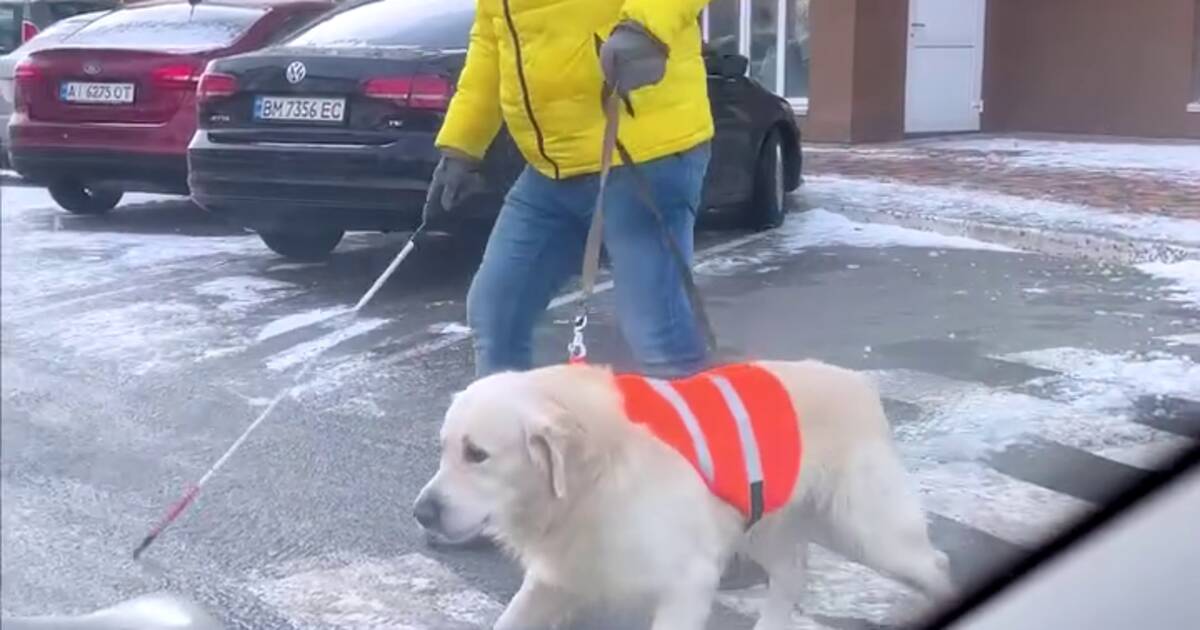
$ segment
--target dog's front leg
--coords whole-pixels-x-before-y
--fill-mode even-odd
[[[655,609],[652,630],[704,630],[709,616],[719,580],[719,570],[706,568],[701,573],[686,576],[662,594]]]
[[[571,611],[571,600],[567,593],[547,583],[531,573],[526,573],[520,588],[493,626],[493,630],[551,630],[566,620]]]

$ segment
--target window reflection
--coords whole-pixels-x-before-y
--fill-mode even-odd
[[[708,39],[710,47],[721,54],[738,54],[739,6],[739,0],[713,0],[708,6]]]
[[[807,98],[809,93],[810,41],[810,0],[743,0],[748,4],[749,62],[748,75],[770,90],[787,98]],[[731,54],[739,52],[739,28],[741,17],[739,0],[713,0],[708,6],[708,41],[711,48],[722,53]],[[782,76],[777,72],[780,59],[778,48],[780,32],[784,35],[783,69]],[[785,15],[780,16],[781,5]]]

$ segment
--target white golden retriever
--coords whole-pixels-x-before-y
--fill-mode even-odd
[[[809,542],[819,544],[911,586],[937,601],[953,595],[946,556],[931,546],[922,509],[895,452],[878,393],[864,375],[813,361],[754,363],[778,378],[798,415],[803,445],[799,473],[790,501],[747,529],[744,513],[716,496],[690,461],[645,428],[628,420],[613,372],[596,366],[554,366],[521,373],[503,373],[479,379],[454,397],[441,429],[441,467],[420,493],[413,510],[422,527],[452,541],[487,534],[503,544],[522,564],[526,572],[520,588],[494,626],[501,630],[557,628],[582,606],[652,606],[655,630],[701,630],[706,624],[723,567],[734,552],[745,552],[769,573],[768,595],[756,629],[785,629],[802,594]]]

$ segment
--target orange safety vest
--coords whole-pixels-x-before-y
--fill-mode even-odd
[[[682,380],[667,381],[635,375],[616,375],[617,387],[623,396],[625,413],[633,422],[645,426],[692,463],[714,494],[739,509],[753,526],[762,516],[788,503],[798,478],[802,444],[797,418],[789,394],[775,376],[763,368],[749,364],[735,364],[716,368]]]

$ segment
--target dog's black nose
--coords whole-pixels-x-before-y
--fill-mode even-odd
[[[440,521],[441,503],[437,496],[432,493],[428,493],[420,497],[414,505],[413,515],[420,525],[427,529],[436,529]]]

